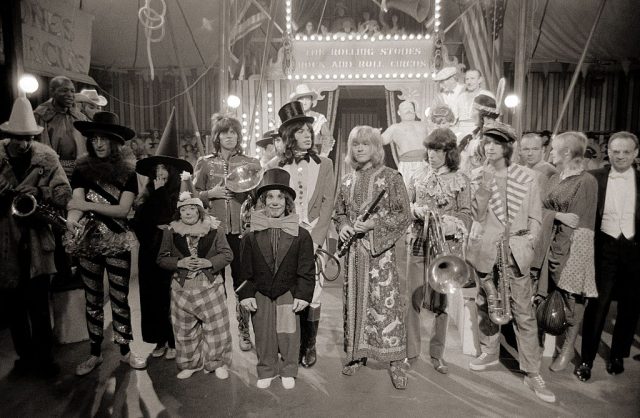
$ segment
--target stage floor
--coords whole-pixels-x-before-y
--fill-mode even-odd
[[[626,359],[624,374],[617,376],[608,376],[602,356],[597,357],[590,382],[581,384],[572,374],[573,369],[554,374],[547,369],[550,359],[544,358],[542,373],[548,385],[557,394],[556,404],[547,404],[541,401],[524,385],[516,363],[506,352],[499,365],[486,372],[472,372],[466,367],[471,357],[462,354],[458,335],[452,322],[445,357],[451,367],[448,376],[437,373],[428,361],[428,331],[432,322],[429,314],[423,314],[423,357],[413,365],[407,390],[399,391],[392,387],[386,364],[371,362],[350,378],[340,374],[343,359],[342,342],[342,285],[336,281],[326,288],[323,295],[322,319],[318,339],[318,362],[311,370],[300,369],[295,390],[285,390],[277,379],[268,390],[256,389],[255,352],[240,352],[237,346],[237,335],[234,331],[233,364],[229,380],[220,381],[212,374],[198,373],[188,380],[177,380],[175,364],[171,361],[150,358],[147,370],[136,371],[119,362],[116,344],[103,343],[105,362],[90,375],[80,378],[73,374],[75,367],[88,353],[88,342],[58,346],[55,354],[63,371],[58,378],[47,380],[31,377],[13,377],[10,373],[15,357],[8,330],[0,331],[0,417],[85,417],[92,416],[147,417],[165,416],[176,417],[246,417],[404,417],[524,416],[637,417],[640,410],[640,361]],[[136,284],[129,297],[133,307],[134,335],[139,338],[139,299]],[[148,356],[153,346],[136,341],[133,349]],[[604,334],[605,343],[610,343],[611,320]],[[632,356],[640,352],[637,334]],[[229,311],[235,313],[235,301],[229,300]],[[237,329],[235,315],[231,315],[232,329]],[[112,338],[109,328],[105,334],[105,342]],[[609,349],[603,343],[601,355]]]

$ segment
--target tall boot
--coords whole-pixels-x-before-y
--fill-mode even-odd
[[[306,328],[303,332],[301,329],[301,337],[304,335],[303,343],[301,345],[301,360],[300,362],[303,367],[308,368],[312,367],[317,362],[316,343],[316,338],[319,326],[320,312],[320,303],[315,306],[309,306],[307,309],[306,318],[301,321],[301,328]]]
[[[250,312],[243,308],[239,302],[236,305],[236,311],[238,323],[239,339],[239,348],[243,351],[248,351],[252,349],[252,344],[251,342],[249,328]]]
[[[583,303],[575,303],[574,308],[572,325],[568,327],[564,334],[564,340],[560,352],[549,367],[551,371],[558,372],[564,370],[573,359],[575,355],[574,345],[582,322],[585,306]]]

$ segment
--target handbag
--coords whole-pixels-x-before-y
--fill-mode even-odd
[[[565,295],[560,291],[556,289],[549,293],[545,299],[539,304],[536,310],[536,318],[539,328],[548,334],[557,336],[560,335],[569,327],[571,314],[569,308]]]

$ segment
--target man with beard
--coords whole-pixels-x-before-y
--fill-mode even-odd
[[[44,222],[28,217],[21,217],[12,215],[12,207],[15,198],[35,197],[39,203],[63,208],[71,197],[71,189],[57,156],[51,149],[34,141],[34,137],[44,129],[36,124],[30,103],[23,97],[16,100],[9,121],[4,123],[0,127],[4,139],[0,141],[0,266],[0,304],[6,309],[12,338],[18,358],[15,362],[14,372],[21,373],[33,370],[46,376],[54,376],[60,371],[52,356],[53,338],[49,315],[49,295],[50,275],[56,272],[54,261],[54,240],[50,227]]]

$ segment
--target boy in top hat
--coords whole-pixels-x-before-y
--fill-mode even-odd
[[[46,375],[56,375],[60,368],[54,363],[52,354],[53,338],[49,315],[49,293],[50,275],[56,272],[54,261],[54,240],[52,231],[48,225],[32,218],[12,216],[12,203],[17,195],[31,195],[40,203],[63,209],[71,197],[71,188],[57,156],[52,149],[34,141],[34,137],[42,132],[43,128],[37,125],[29,101],[23,96],[15,101],[9,120],[0,126],[2,136],[0,142],[0,267],[0,302],[6,309],[15,350],[18,358],[15,362],[14,372],[26,372],[32,368]]]
[[[538,336],[538,328],[532,304],[532,288],[530,267],[534,254],[534,245],[540,230],[542,215],[541,203],[536,175],[532,170],[511,162],[517,135],[510,126],[496,121],[488,121],[484,124],[482,145],[486,158],[486,163],[472,172],[472,199],[471,206],[473,219],[466,256],[468,262],[476,269],[480,283],[477,299],[479,335],[481,355],[469,363],[470,370],[481,371],[499,363],[500,324],[507,323],[512,319],[516,322],[515,328],[520,367],[526,374],[524,381],[542,401],[555,402],[555,396],[546,386],[539,372],[542,350]],[[510,300],[500,299],[496,283],[498,279],[507,280],[510,288]],[[510,316],[504,312],[508,307],[512,311]]]
[[[251,218],[251,232],[242,238],[242,261],[244,268],[241,272],[242,279],[247,282],[237,292],[244,308],[251,311],[255,337],[257,357],[258,388],[267,388],[277,375],[282,376],[283,388],[294,389],[298,366],[300,343],[300,319],[298,313],[308,306],[313,296],[315,271],[313,242],[308,231],[299,226],[294,203],[296,193],[289,185],[289,174],[284,170],[278,168],[265,171],[263,180],[256,193],[259,202]]]
[[[198,198],[192,197],[193,187],[191,183],[191,174],[183,171],[181,191],[177,205],[179,218],[169,224],[169,228],[163,232],[163,237],[157,260],[160,267],[173,272],[173,280],[171,286],[171,316],[175,337],[177,355],[176,360],[179,370],[178,379],[186,379],[204,368],[206,373],[214,372],[219,379],[228,379],[228,367],[231,363],[231,336],[224,284],[221,272],[233,260],[233,255],[222,229],[218,229],[220,222],[214,217],[206,214],[202,201]]]

